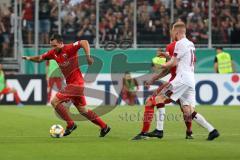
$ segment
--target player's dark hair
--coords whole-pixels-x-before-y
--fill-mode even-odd
[[[223,50],[223,47],[219,46],[220,47],[216,47],[216,49]]]
[[[63,39],[61,35],[57,34],[53,34],[50,39],[51,41],[56,40],[59,42],[63,42]]]
[[[129,70],[128,72],[127,70],[125,73],[126,76],[126,74],[130,74]]]

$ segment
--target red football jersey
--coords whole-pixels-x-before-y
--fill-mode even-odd
[[[173,43],[168,44],[166,48],[166,52],[169,52],[170,57],[172,57],[174,54],[174,52],[176,41],[171,42]],[[170,83],[175,77],[176,75],[176,68],[178,67],[174,66],[176,67],[171,68],[170,72],[171,74],[171,78],[169,80]]]
[[[78,56],[77,51],[81,48],[80,41],[77,41],[77,42],[70,44],[64,44],[64,47],[58,52],[54,49],[53,49],[42,55],[42,59],[47,60],[54,59],[58,64],[66,80],[66,83],[69,84],[77,84],[81,83],[80,84],[84,83],[83,77],[79,67]]]

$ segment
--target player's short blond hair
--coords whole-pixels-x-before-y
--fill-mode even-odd
[[[173,26],[173,30],[175,30],[175,29],[183,31],[185,34],[186,32],[186,26],[184,22],[180,21],[176,22]]]
[[[173,26],[173,29],[184,28],[186,29],[186,26],[184,22],[180,21],[176,22]]]

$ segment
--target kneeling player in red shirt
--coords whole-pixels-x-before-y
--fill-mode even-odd
[[[98,115],[89,109],[85,109],[86,103],[85,97],[83,92],[84,88],[84,80],[81,72],[79,68],[78,57],[78,53],[77,55],[78,50],[82,47],[85,52],[88,64],[91,65],[93,64],[93,60],[90,55],[90,49],[89,44],[87,40],[83,40],[70,44],[63,44],[63,40],[61,36],[56,34],[51,37],[50,43],[53,49],[40,56],[33,56],[29,57],[27,56],[23,56],[23,59],[28,60],[35,62],[41,62],[47,60],[54,59],[58,64],[66,80],[67,86],[62,90],[58,92],[51,102],[55,110],[61,117],[63,119],[67,122],[67,126],[65,131],[64,136],[71,134],[71,132],[77,128],[77,126],[68,114],[68,112],[61,103],[68,101],[72,101],[80,113],[95,124],[101,128],[100,137],[104,137],[110,130],[110,127],[106,124],[103,121]]]
[[[23,104],[22,104],[19,96],[17,92],[14,88],[11,88],[6,85],[5,77],[2,65],[0,63],[0,98],[2,94],[3,95],[6,95],[12,93],[13,93],[15,103],[19,106],[23,106]]]

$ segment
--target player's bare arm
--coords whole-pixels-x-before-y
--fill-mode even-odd
[[[41,56],[22,56],[22,59],[34,62],[39,63],[43,61],[44,61]]]
[[[148,87],[158,80],[159,79],[163,78],[164,77],[170,73],[169,69],[164,69],[159,73],[154,75],[151,80],[146,82],[145,85],[147,87]]]
[[[214,63],[214,69],[215,73],[218,73],[218,64],[216,63]]]
[[[87,61],[88,63],[88,65],[92,65],[94,62],[94,61],[90,54],[90,46],[88,41],[86,40],[81,40],[80,43],[85,52]]]
[[[162,65],[162,68],[167,69],[169,69],[176,66],[178,62],[176,57],[173,57],[170,59],[171,60],[166,63]]]

